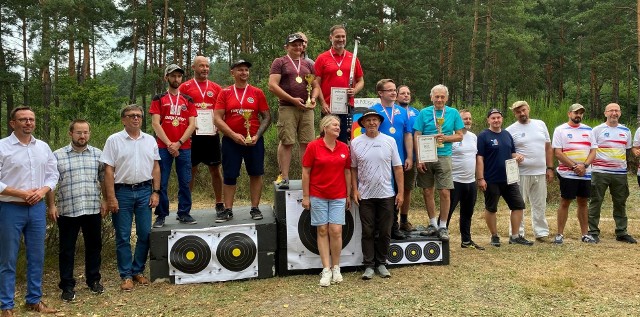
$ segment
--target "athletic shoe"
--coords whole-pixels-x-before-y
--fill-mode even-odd
[[[227,221],[232,219],[233,217],[233,213],[231,209],[227,208],[222,211],[217,213],[215,222],[218,223],[226,222]]]
[[[330,282],[337,284],[342,282],[343,280],[343,278],[340,271],[340,267],[336,265],[331,269],[332,277],[332,281]]]
[[[523,236],[519,235],[518,237],[514,238],[510,237],[509,242],[509,244],[518,244],[528,246],[532,246],[534,243],[532,241],[526,240]]]
[[[65,289],[67,290],[63,290],[61,295],[61,299],[66,302],[70,302],[74,300],[76,296],[74,290],[72,289]]]
[[[500,239],[500,237],[496,235],[497,236],[491,236],[491,241],[490,243],[492,246],[499,247],[501,246]]]
[[[403,231],[408,232],[416,231],[417,230],[410,222],[400,223],[399,229]]]
[[[447,228],[446,227],[442,227],[438,229],[438,234],[439,238],[443,241],[449,241],[449,233]]]
[[[224,211],[225,207],[224,209],[224,203],[220,202],[221,203],[216,203],[215,207],[216,213]]]
[[[558,245],[562,245],[564,241],[564,236],[561,234],[557,234],[554,239],[553,243]],[[583,240],[584,242],[584,237],[586,236],[583,236]],[[593,239],[592,237],[591,239]]]
[[[387,269],[385,265],[382,264],[377,267],[377,268],[379,275],[383,278],[387,278],[391,277],[391,275],[389,271]]]
[[[261,212],[258,207],[252,207],[250,211],[251,218],[254,220],[259,220],[263,219],[263,216]]]
[[[587,234],[582,236],[581,241],[586,243],[595,244],[597,243],[595,239],[590,235]]]
[[[319,284],[320,286],[327,287],[331,284],[332,274],[331,270],[328,268],[324,268],[321,273],[321,278]]]
[[[371,267],[367,267],[365,270],[365,271],[362,276],[362,279],[365,280],[369,280],[373,278],[374,274],[375,273],[373,268]]]
[[[595,243],[599,243],[600,241],[599,235],[597,234],[591,234],[592,238],[597,242]]]
[[[279,176],[275,183],[279,190],[280,189],[289,189],[289,179],[286,179],[282,178],[282,175],[279,175]]]
[[[424,231],[420,232],[420,235],[423,236],[434,236],[438,234],[438,230],[435,226],[431,225],[429,225]]]
[[[179,217],[179,222],[182,224],[197,224],[197,221],[191,216],[187,214]]]
[[[637,242],[632,236],[628,234],[623,234],[625,235],[617,236],[616,239],[617,241],[624,242],[631,244],[637,244]]]
[[[104,288],[102,284],[98,281],[96,281],[90,286],[89,287],[92,293],[96,294],[100,294],[104,293]]]
[[[462,242],[461,244],[461,248],[466,248],[480,250],[485,250],[485,248],[476,244],[476,243],[471,240],[472,241],[466,242]]]
[[[280,173],[274,182],[274,184],[276,184],[280,183],[283,179],[282,174]]]
[[[162,228],[164,226],[165,222],[165,217],[158,216],[153,224],[153,228]]]
[[[405,240],[406,238],[405,234],[401,231],[397,229],[393,230],[392,228],[391,237],[392,239],[399,240]]]

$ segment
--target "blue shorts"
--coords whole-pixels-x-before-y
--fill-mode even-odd
[[[324,199],[312,196],[310,197],[311,211],[311,226],[320,226],[328,224],[333,224],[346,225],[345,216],[346,198],[340,199]]]
[[[236,180],[240,175],[240,170],[243,159],[248,176],[260,176],[264,174],[264,156],[265,152],[264,147],[264,138],[260,137],[254,146],[247,146],[238,144],[228,137],[223,137],[221,148],[222,151],[223,181],[225,185],[236,185]]]

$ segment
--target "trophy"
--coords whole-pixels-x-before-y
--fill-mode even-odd
[[[244,125],[247,130],[247,134],[245,138],[245,143],[248,144],[252,143],[252,138],[250,134],[250,129],[251,125],[249,120],[252,114],[253,110],[249,109],[243,109],[241,110],[242,112],[241,113],[245,121]]]
[[[315,75],[311,74],[308,74],[304,76],[307,83],[307,89],[306,87],[308,94],[308,98],[305,105],[307,108],[311,108],[312,106],[312,104],[310,99],[312,88],[313,90],[312,84],[315,79]]]
[[[439,134],[442,134],[442,127],[444,123],[445,120],[444,117],[439,117],[441,118],[436,118],[436,126]],[[443,142],[439,141],[437,143],[437,147],[439,148],[443,148],[444,146]]]

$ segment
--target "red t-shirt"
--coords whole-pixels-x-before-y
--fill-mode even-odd
[[[310,174],[309,193],[312,196],[324,199],[339,199],[347,197],[347,190],[344,169],[350,169],[351,165],[350,152],[348,147],[344,142],[337,141],[333,152],[326,146],[323,138],[318,138],[308,144],[302,162],[302,166],[311,168]]]
[[[259,88],[248,85],[246,88],[238,88],[234,90],[235,84],[226,88],[222,89],[216,102],[215,110],[225,110],[224,122],[235,132],[246,136],[247,131],[244,125],[245,121],[241,109],[253,110],[250,117],[250,133],[253,137],[257,133],[260,123],[258,113],[269,110],[265,95]],[[242,99],[242,104],[238,101]],[[242,98],[244,94],[244,99]]]
[[[193,79],[181,84],[179,88],[180,92],[191,97],[196,107],[196,111],[199,110],[209,109],[213,110],[219,93],[222,89],[219,85],[212,81],[208,80],[200,82]],[[214,125],[214,133],[218,132]]]
[[[349,82],[349,75],[353,54],[345,50],[343,55],[336,55],[334,50],[331,49],[319,55],[315,62],[315,74],[321,78],[321,89],[326,103],[329,104],[331,95],[331,87],[348,88]],[[354,84],[359,78],[363,77],[363,72],[358,58],[356,58],[356,64],[354,78]],[[342,76],[337,75],[338,70],[342,70]]]
[[[160,123],[162,128],[171,142],[177,142],[183,135],[189,125],[189,117],[196,117],[197,115],[194,103],[191,97],[181,93],[176,96],[172,95],[165,91],[164,93],[154,96],[151,103],[149,111],[150,114],[156,114],[160,115]],[[192,146],[190,139],[187,139],[179,149],[188,149]],[[157,137],[157,143],[159,148],[167,148],[166,144]]]
[[[308,60],[301,58],[298,60],[292,60],[286,55],[275,59],[271,65],[270,74],[277,74],[281,75],[279,86],[290,95],[295,98],[301,98],[305,101],[308,97],[307,82],[304,77],[308,74],[314,74],[314,69],[312,65]],[[280,106],[293,106],[290,102],[280,99],[279,102]],[[302,78],[302,83],[295,82],[298,75]],[[299,62],[299,73],[295,70]]]

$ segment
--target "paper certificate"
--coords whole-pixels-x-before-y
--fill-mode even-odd
[[[505,162],[507,179],[507,183],[509,184],[513,184],[519,182],[519,169],[518,164],[515,158],[504,161]]]
[[[434,135],[420,135],[417,137],[418,149],[418,163],[433,162],[439,161],[438,160],[437,154],[436,139]]]
[[[348,114],[348,104],[347,106],[348,101],[347,88],[331,87],[330,110],[331,114]]]
[[[215,135],[216,131],[215,127],[213,123],[213,109],[197,109],[196,126],[196,135]]]

